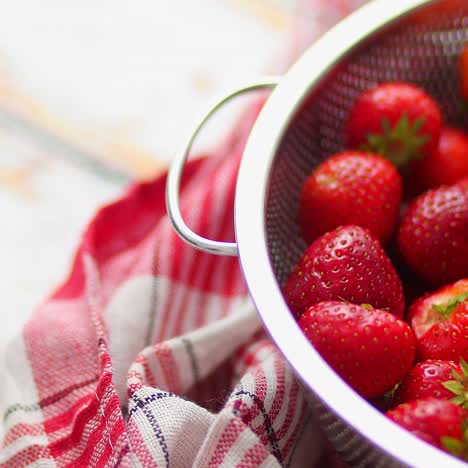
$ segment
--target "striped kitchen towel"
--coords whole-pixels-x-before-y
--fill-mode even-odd
[[[177,237],[166,215],[164,198],[166,174],[152,181],[132,186],[121,199],[100,209],[83,235],[67,280],[32,313],[21,334],[8,344],[0,389],[4,432],[0,455],[0,466],[81,467],[133,466],[218,467],[332,466],[332,455],[306,404],[305,393],[282,356],[264,333],[251,302],[236,257],[218,257],[193,250]],[[182,186],[181,203],[184,218],[195,231],[209,238],[232,241],[234,237],[233,201],[237,170],[247,134],[262,104],[261,98],[251,105],[230,136],[210,157],[194,159],[186,166]],[[309,28],[315,35],[360,2],[310,0],[302,5],[322,18]]]

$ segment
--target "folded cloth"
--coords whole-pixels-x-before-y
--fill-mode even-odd
[[[8,345],[0,392],[5,433],[0,454],[0,466],[130,466],[219,467],[331,466],[326,443],[306,403],[305,392],[285,360],[264,333],[251,302],[236,258],[218,257],[193,250],[177,237],[166,215],[164,198],[166,174],[150,182],[132,186],[121,199],[100,209],[84,234],[67,280],[34,311],[23,332]],[[233,201],[237,170],[245,141],[264,99],[253,102],[232,133],[212,156],[191,161],[184,172],[180,205],[185,219],[196,232],[213,239],[234,240]],[[326,27],[360,2],[327,0],[304,2],[312,11],[328,12]]]

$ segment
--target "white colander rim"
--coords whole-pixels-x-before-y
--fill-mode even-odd
[[[354,392],[334,373],[316,351],[311,347],[289,312],[275,278],[268,254],[266,237],[265,218],[266,197],[271,165],[282,138],[294,114],[306,97],[338,62],[355,46],[377,31],[419,8],[437,2],[433,0],[374,0],[343,21],[310,47],[283,78],[267,101],[252,130],[245,149],[239,173],[235,201],[235,215],[236,237],[241,265],[250,293],[265,327],[280,350],[306,385],[332,410],[373,444],[379,447],[401,463],[418,467],[466,467],[466,464],[421,441],[393,423]]]

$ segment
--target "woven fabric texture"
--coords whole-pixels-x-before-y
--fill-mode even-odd
[[[236,258],[212,256],[192,249],[177,237],[166,215],[164,197],[166,174],[152,181],[132,186],[121,199],[100,209],[82,237],[68,279],[33,311],[21,334],[7,346],[0,393],[5,433],[0,452],[0,466],[83,467],[131,466],[234,467],[324,466],[324,440],[306,403],[304,390],[275,346],[264,334],[251,301]],[[184,173],[181,196],[182,213],[190,226],[204,237],[225,240],[234,240],[233,203],[237,171],[246,138],[262,104],[262,99],[251,103],[237,125],[211,156],[190,161]],[[361,2],[332,0],[301,2],[315,20],[301,41],[305,44]]]

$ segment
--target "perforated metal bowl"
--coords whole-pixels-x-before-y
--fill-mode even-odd
[[[177,202],[180,173],[192,139],[173,163],[169,176],[167,198],[169,212],[176,229],[185,240],[198,248],[215,253],[234,255],[238,252],[249,291],[267,330],[306,387],[310,390],[310,400],[327,435],[346,461],[354,466],[413,466],[429,468],[467,465],[421,441],[391,422],[348,387],[323,360],[307,341],[289,311],[281,293],[281,285],[307,246],[300,236],[296,220],[299,193],[305,178],[320,161],[343,148],[343,126],[349,110],[355,98],[364,90],[381,82],[392,80],[410,81],[423,87],[441,104],[446,121],[454,124],[461,123],[462,115],[459,110],[459,85],[456,67],[457,57],[468,36],[468,0],[374,0],[342,22],[311,47],[281,80],[264,107],[251,133],[244,153],[238,180],[235,205],[236,244],[226,244],[203,239],[190,231],[181,218]],[[274,85],[275,80],[265,80],[235,91],[220,103],[244,90]]]

